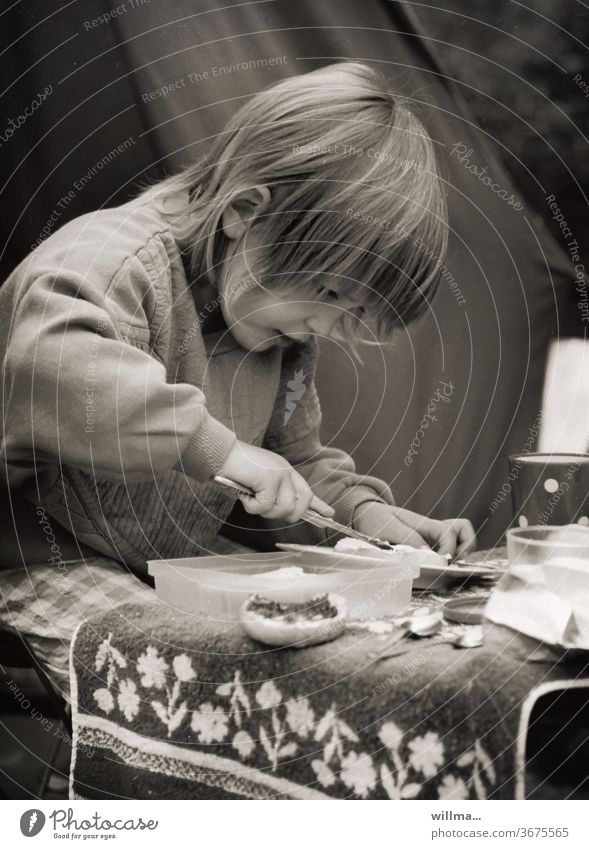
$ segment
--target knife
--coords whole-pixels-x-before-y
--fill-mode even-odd
[[[334,520],[324,516],[316,510],[309,508],[303,513],[301,518],[310,524],[323,529],[328,529],[346,536],[363,541],[379,547],[390,549],[394,549],[394,545],[387,541],[371,537],[358,531],[351,527],[339,523]],[[244,497],[255,498],[256,494],[254,490],[221,475],[215,475],[212,481],[226,490],[239,497]]]

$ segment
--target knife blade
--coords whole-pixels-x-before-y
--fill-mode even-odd
[[[316,510],[309,508],[302,515],[303,520],[319,528],[331,530],[340,534],[369,543],[378,547],[385,548],[390,550],[394,549],[394,545],[389,542],[362,533],[349,526],[341,524],[330,518],[324,516]],[[217,475],[213,477],[213,482],[226,490],[239,497],[245,496],[254,499],[256,495],[255,491],[224,476]]]

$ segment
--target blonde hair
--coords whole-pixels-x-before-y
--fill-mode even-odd
[[[338,279],[338,291],[362,302],[368,322],[374,322],[379,339],[424,313],[435,291],[447,243],[446,204],[437,168],[434,146],[422,123],[405,104],[388,90],[385,78],[376,70],[360,63],[343,62],[287,79],[257,94],[239,109],[216,139],[209,154],[158,185],[158,191],[188,190],[190,201],[188,213],[174,223],[175,236],[189,254],[194,280],[215,282],[228,245],[220,220],[224,209],[240,192],[265,183],[271,191],[270,207],[252,223],[264,246],[249,261],[263,287],[308,295],[311,290],[310,277],[328,275]]]

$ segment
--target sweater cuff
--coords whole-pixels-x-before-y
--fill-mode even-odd
[[[383,491],[381,495],[375,490],[368,486],[360,485],[346,488],[340,497],[336,502],[331,504],[335,511],[335,519],[340,523],[351,527],[353,521],[355,510],[361,505],[367,502],[375,502],[394,505],[394,500],[388,488],[383,483]]]
[[[213,417],[205,409],[203,421],[190,439],[182,455],[180,464],[183,470],[192,477],[200,481],[210,480],[221,469],[237,440],[235,433]]]

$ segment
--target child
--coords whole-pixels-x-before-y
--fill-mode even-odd
[[[388,486],[376,478],[357,474],[350,456],[319,441],[320,411],[313,380],[318,337],[333,337],[353,346],[360,336],[384,340],[428,309],[436,287],[435,258],[442,258],[446,244],[446,211],[431,139],[406,104],[389,93],[379,72],[358,63],[341,63],[281,82],[251,98],[218,136],[209,153],[178,175],[151,187],[127,205],[82,216],[50,236],[13,273],[0,294],[0,343],[4,369],[2,458],[11,488],[16,488],[52,522],[71,531],[77,543],[142,573],[147,559],[188,556],[209,548],[235,502],[210,481],[218,472],[252,488],[257,495],[243,501],[246,511],[291,526],[310,505],[365,533],[393,541],[432,546],[442,553],[462,555],[474,547],[474,533],[468,520],[434,521],[395,506]],[[296,401],[286,394],[294,379]]]

